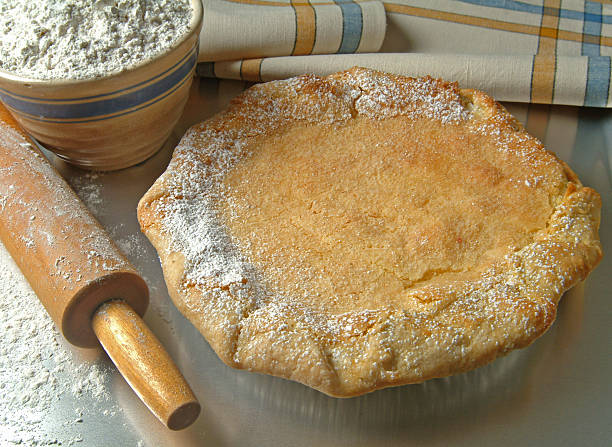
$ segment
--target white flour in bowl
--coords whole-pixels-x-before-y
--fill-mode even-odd
[[[8,0],[0,0],[0,68],[18,75],[39,79],[90,79],[117,72],[162,53],[187,33],[193,11],[189,0]]]

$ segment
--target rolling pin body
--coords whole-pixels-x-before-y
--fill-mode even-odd
[[[5,108],[0,115],[0,221],[0,237],[50,315],[67,340],[80,347],[95,347],[98,342],[89,322],[94,311],[101,303],[113,298],[122,298],[142,316],[148,306],[148,291],[145,283],[115,246],[98,223],[44,156],[17,127]]]
[[[148,289],[145,283],[65,181],[19,127],[4,107],[0,105],[0,238],[63,335],[71,343],[81,347],[98,347],[98,335],[103,338],[103,345],[122,373],[129,372],[128,382],[146,404],[164,424],[173,429],[184,428],[196,419],[200,407],[191,390],[166,352],[141,319],[148,305]],[[131,328],[139,327],[148,337],[120,338],[121,327]],[[96,322],[96,332],[92,326],[92,320]]]

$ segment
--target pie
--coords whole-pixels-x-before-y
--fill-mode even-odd
[[[561,294],[590,273],[602,256],[598,234],[601,200],[596,191],[582,185],[571,169],[525,130],[503,107],[481,91],[459,89],[457,85],[428,77],[416,79],[357,68],[322,78],[310,75],[255,85],[233,100],[227,109],[189,130],[178,146],[167,169],[138,203],[140,226],[159,253],[170,296],[182,313],[197,327],[221,359],[232,367],[265,373],[300,382],[332,396],[349,397],[385,387],[413,383],[470,370],[535,340],[553,324]]]

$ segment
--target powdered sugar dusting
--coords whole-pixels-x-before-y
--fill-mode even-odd
[[[448,122],[466,120],[470,113],[462,106],[458,95],[440,89],[439,82],[426,77],[407,88],[398,80],[391,80],[386,77],[377,77],[365,69],[345,78],[323,82],[314,76],[306,76],[255,86],[233,102],[243,107],[232,109],[222,117],[231,121],[239,119],[250,123],[246,128],[228,126],[221,131],[217,130],[218,117],[189,131],[179,144],[168,170],[173,173],[162,180],[172,196],[163,204],[156,204],[164,217],[163,228],[172,241],[169,250],[185,254],[185,278],[191,284],[208,285],[211,280],[222,285],[241,282],[252,268],[237,255],[216,214],[216,204],[224,192],[219,189],[222,178],[240,160],[249,155],[245,150],[246,142],[276,129],[293,120],[338,126],[359,113],[371,118],[382,119],[401,114],[410,114]],[[198,144],[206,140],[206,149],[201,151]]]
[[[399,115],[406,115],[423,116],[446,123],[461,121],[469,119],[470,111],[462,103],[457,91],[450,89],[440,89],[440,81],[426,77],[410,84],[410,88],[406,88],[405,82],[400,78],[391,76],[381,76],[373,72],[364,70],[355,72],[345,78],[348,84],[357,88],[362,92],[358,97],[355,103],[355,109],[361,114],[376,119],[387,118]]]

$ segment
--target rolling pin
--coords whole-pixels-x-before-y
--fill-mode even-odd
[[[147,285],[65,181],[22,130],[4,107],[0,104],[0,238],[63,335],[71,343],[80,347],[95,347],[100,343],[130,385],[155,416],[170,429],[177,430],[187,427],[196,419],[200,411],[200,406],[188,384],[163,347],[141,318],[147,308],[149,298]]]

